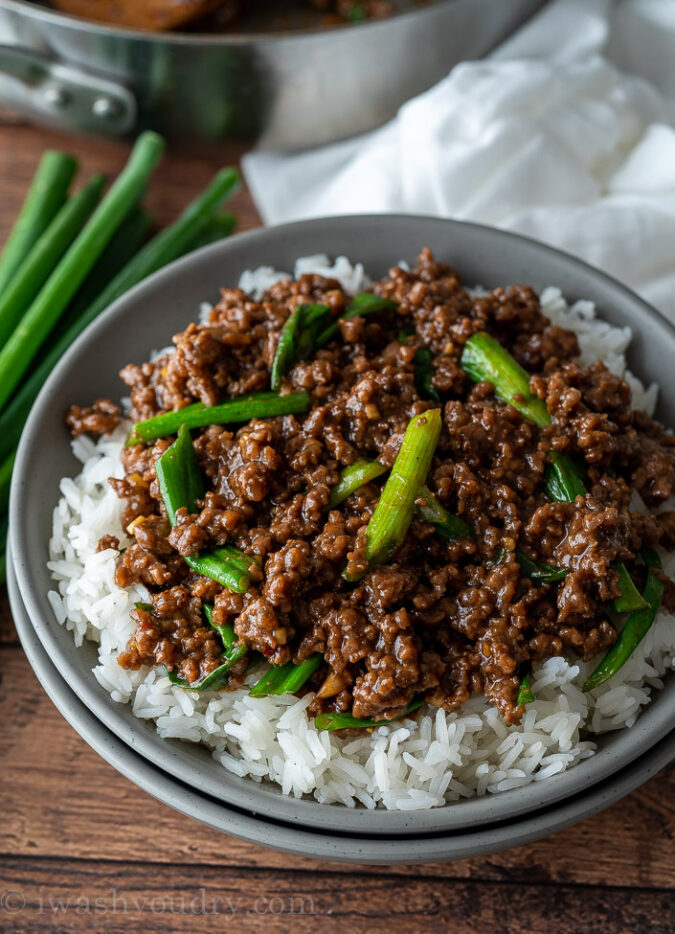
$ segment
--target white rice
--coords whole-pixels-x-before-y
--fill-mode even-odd
[[[496,710],[481,697],[474,697],[455,713],[428,708],[416,720],[404,719],[359,736],[343,737],[316,730],[306,711],[311,696],[250,698],[246,686],[231,692],[194,694],[173,686],[160,668],[131,671],[119,667],[116,659],[136,629],[129,615],[135,602],[149,599],[142,586],[122,590],[113,584],[117,550],[95,551],[98,540],[109,532],[127,541],[120,523],[122,504],[107,482],[107,477],[124,475],[119,458],[128,426],[97,443],[83,436],[73,442],[73,450],[83,466],[77,477],[61,480],[61,498],[54,512],[49,567],[59,588],[48,594],[57,622],[71,631],[77,647],[87,638],[100,644],[94,676],[117,703],[130,703],[136,717],[153,720],[161,737],[204,743],[223,767],[235,775],[276,783],[286,795],[312,795],[318,802],[406,810],[427,809],[463,798],[508,790],[553,777],[594,753],[595,745],[587,736],[631,726],[675,662],[675,617],[662,611],[636,651],[617,676],[585,696],[579,688],[595,664],[556,656],[533,668],[532,685],[534,696],[519,727],[507,727]],[[577,331],[584,361],[603,360],[614,373],[623,373],[631,384],[634,405],[652,412],[656,401],[656,386],[646,389],[626,368],[624,355],[632,334],[597,320],[593,303],[581,300],[569,307],[559,289],[550,287],[541,294],[543,312],[557,324]],[[369,283],[363,269],[340,256],[332,265],[325,255],[298,259],[294,273],[316,272],[337,277],[348,291],[357,292]],[[243,273],[239,286],[256,296],[287,274],[266,268]],[[664,557],[665,571],[675,573],[675,556]],[[247,683],[255,682],[261,671],[251,671]]]

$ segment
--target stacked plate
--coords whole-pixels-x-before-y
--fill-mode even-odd
[[[138,785],[173,807],[227,833],[255,842],[310,856],[368,863],[418,862],[472,856],[517,845],[558,830],[597,811],[633,789],[675,757],[675,732],[671,730],[675,705],[675,678],[670,677],[633,727],[602,737],[596,754],[562,775],[497,795],[465,800],[427,811],[403,812],[346,808],[283,796],[275,787],[230,775],[201,746],[160,738],[151,723],[135,718],[127,706],[116,704],[95,679],[96,647],[89,643],[76,650],[70,633],[58,624],[45,594],[54,587],[46,567],[52,511],[59,497],[58,479],[78,472],[61,419],[70,402],[119,396],[118,370],[130,360],[140,360],[193,318],[200,301],[237,279],[241,270],[266,265],[292,270],[295,257],[320,251],[361,261],[373,275],[384,274],[393,258],[413,259],[422,246],[429,245],[439,257],[449,257],[467,282],[494,284],[524,280],[539,288],[557,282],[568,296],[593,299],[613,324],[631,323],[638,337],[630,366],[667,386],[675,339],[671,327],[639,299],[608,278],[573,259],[525,239],[491,229],[432,219],[388,216],[319,220],[248,234],[203,250],[160,272],[127,295],[90,328],[64,358],[39,397],[23,436],[15,470],[11,502],[11,559],[8,570],[10,597],[19,635],[36,674],[61,713],[98,753]],[[673,395],[659,415],[666,424],[674,424]]]

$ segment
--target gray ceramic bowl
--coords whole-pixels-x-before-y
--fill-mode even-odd
[[[68,686],[45,651],[32,626],[20,597],[11,561],[8,570],[8,588],[14,621],[27,658],[47,694],[66,720],[98,754],[128,779],[154,797],[182,813],[223,832],[254,843],[305,856],[364,864],[420,863],[480,856],[528,843],[568,827],[604,809],[648,780],[675,757],[675,730],[668,734],[657,745],[612,777],[611,782],[602,783],[532,816],[453,833],[404,837],[363,837],[299,829],[294,825],[251,815],[193,789],[152,765],[101,724]]]
[[[345,254],[364,263],[371,276],[381,276],[397,259],[413,260],[421,247],[428,244],[439,258],[450,261],[467,283],[496,284],[527,282],[539,288],[556,283],[570,299],[591,298],[610,322],[635,328],[629,364],[637,374],[662,383],[660,418],[668,424],[675,424],[672,359],[675,353],[675,332],[656,312],[622,286],[581,262],[529,240],[489,228],[428,218],[389,216],[364,216],[311,221],[254,232],[202,250],[158,273],[115,304],[80,339],[55,370],[36,403],[23,436],[14,473],[11,502],[11,539],[19,588],[36,633],[57,668],[81,700],[105,726],[151,762],[190,785],[240,808],[324,831],[363,834],[415,834],[471,828],[541,810],[608,777],[644,753],[670,731],[675,703],[675,678],[671,678],[633,728],[602,737],[597,754],[563,775],[500,795],[467,800],[424,812],[374,812],[283,797],[276,788],[231,776],[214,761],[205,748],[159,738],[151,725],[132,716],[129,708],[114,703],[91,674],[97,652],[91,643],[76,651],[69,632],[57,625],[45,594],[53,585],[46,567],[52,510],[58,498],[58,478],[78,471],[61,418],[71,402],[86,403],[100,396],[118,397],[122,392],[117,373],[127,361],[141,361],[195,316],[200,301],[216,299],[220,286],[236,282],[242,270],[264,264],[291,270],[295,257],[321,251],[332,255]]]

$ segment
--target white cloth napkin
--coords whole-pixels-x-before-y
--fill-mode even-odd
[[[460,64],[437,86],[406,104],[387,126],[358,138],[295,155],[253,152],[244,159],[244,172],[266,223],[335,214],[382,212],[418,213],[472,220],[522,232],[580,256],[626,282],[675,321],[675,107],[667,95],[675,95],[675,0],[556,0],[486,60]]]

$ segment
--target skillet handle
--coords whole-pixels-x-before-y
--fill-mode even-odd
[[[65,129],[116,136],[124,135],[133,130],[136,119],[137,109],[134,95],[125,87],[108,79],[49,57],[39,52],[15,46],[0,44],[0,104],[27,114],[38,120]]]

